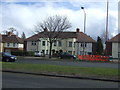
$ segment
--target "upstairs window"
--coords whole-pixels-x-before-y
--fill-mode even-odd
[[[87,47],[87,43],[85,43],[85,47]]]
[[[36,45],[36,41],[32,41],[31,45]]]
[[[54,46],[57,46],[57,41],[55,39],[54,44]]]
[[[42,46],[45,46],[45,41],[42,41]]]
[[[61,47],[62,45],[61,41],[58,41],[58,46]]]
[[[81,43],[81,47],[83,47],[83,43]]]
[[[68,46],[71,47],[72,47],[72,41],[71,43],[70,41]]]
[[[13,43],[13,47],[17,46],[16,45],[16,43]]]

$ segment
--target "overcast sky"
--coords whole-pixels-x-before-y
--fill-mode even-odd
[[[1,7],[0,12],[0,18],[2,22],[0,22],[0,32],[1,34],[4,30],[8,30],[8,28],[12,27],[16,29],[19,33],[19,37],[23,31],[26,35],[28,37],[32,35],[33,35],[34,29],[34,24],[35,26],[38,22],[42,22],[46,17],[56,15],[66,15],[72,24],[72,28],[71,28],[67,31],[75,31],[77,27],[78,29],[79,27],[82,32],[84,31],[83,25],[84,23],[84,13],[81,9],[82,5],[85,9],[86,15],[86,34],[90,35],[92,37],[96,38],[96,37],[101,35],[105,30],[106,26],[106,6],[107,8],[106,0],[23,0],[25,1],[19,0],[2,0],[2,2],[0,4]],[[108,27],[109,33],[109,37],[114,36],[118,33],[118,1],[120,0],[109,0],[109,29]]]

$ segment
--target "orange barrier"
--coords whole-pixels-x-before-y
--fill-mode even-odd
[[[108,61],[109,57],[107,56],[95,55],[77,55],[77,57],[80,61],[81,60],[94,61]]]

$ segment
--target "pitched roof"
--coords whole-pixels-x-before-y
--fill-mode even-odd
[[[84,32],[79,32],[81,33],[78,33],[77,38],[79,43],[80,42],[97,42],[89,36],[83,33]]]
[[[114,37],[107,41],[110,42],[120,42],[120,33],[118,34]]]
[[[82,32],[61,32],[59,36],[59,38],[65,39],[70,38],[75,38],[79,41],[77,42],[97,42],[94,40],[93,39]],[[39,33],[34,35],[26,39],[26,41],[30,41],[39,40],[39,38],[46,38],[46,37],[43,32],[41,32]],[[56,36],[57,33],[58,32],[54,33]],[[48,34],[54,34],[52,33],[48,32],[50,33]]]
[[[24,43],[23,39],[22,39],[15,35],[10,35],[12,36],[6,35],[2,35],[2,42],[13,43],[19,43],[23,44]]]

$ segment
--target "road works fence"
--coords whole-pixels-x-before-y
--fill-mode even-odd
[[[108,56],[96,55],[77,55],[77,58],[80,60],[93,61],[109,61],[109,57]]]

